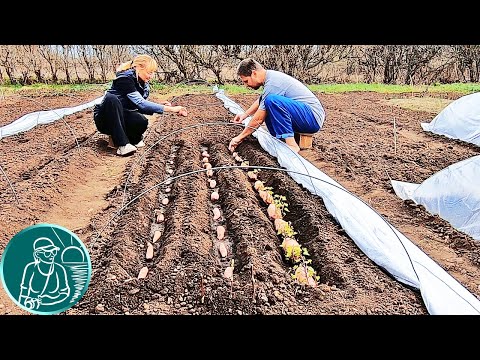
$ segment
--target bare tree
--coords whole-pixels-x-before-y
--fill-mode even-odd
[[[405,50],[402,61],[403,66],[401,66],[404,78],[403,83],[406,84],[423,83],[428,74],[435,70],[432,66],[433,62],[442,52],[442,47],[437,45],[411,45],[409,46],[405,46]]]
[[[164,75],[166,76],[165,80],[173,82],[178,82],[184,80],[195,79],[201,77],[199,65],[192,62],[191,57],[188,50],[191,45],[156,45],[150,47],[146,52],[156,59],[159,65],[163,67]]]
[[[246,56],[254,57],[267,68],[284,72],[304,82],[313,82],[320,76],[322,68],[325,65],[341,61],[351,56],[352,50],[352,45],[269,45],[265,46],[253,46],[243,49]]]
[[[113,45],[109,47],[109,51],[111,59],[111,61],[112,71],[115,72],[117,67],[122,63],[129,60],[133,58],[133,54],[132,47],[128,45]]]
[[[23,68],[21,71],[23,75],[24,82],[29,83],[33,81],[29,79],[29,74],[31,73],[35,74],[36,82],[41,83],[45,82],[43,75],[44,64],[40,55],[39,50],[40,45],[22,45],[21,49],[22,51],[22,62]]]
[[[108,45],[92,45],[93,55],[95,59],[94,63],[98,64],[100,70],[100,74],[102,82],[107,82],[107,72],[110,71],[112,66],[110,62],[111,62],[109,47]]]
[[[37,48],[40,55],[45,61],[50,69],[52,82],[54,83],[58,83],[58,71],[60,59],[59,58],[59,52],[60,50],[58,46],[54,45],[41,45]]]
[[[378,66],[378,60],[379,56],[376,55],[377,49],[376,52],[373,46],[365,45],[358,45],[353,47],[352,55],[347,61],[347,65],[346,70],[349,75],[354,74],[361,74],[363,78],[366,83],[371,83],[376,81],[377,72]]]
[[[7,45],[0,45],[0,64],[4,69],[6,74],[9,79],[10,83],[14,84],[17,83],[15,76],[15,46]]]
[[[478,82],[480,78],[480,45],[267,45],[68,45],[0,45],[0,81],[24,84],[49,81],[57,83],[63,80],[67,83],[83,81],[95,82],[101,79],[104,83],[114,77],[116,68],[121,63],[133,58],[136,54],[145,53],[155,58],[159,66],[157,73],[159,80],[169,83],[176,83],[187,80],[204,79],[214,76],[219,84],[231,81],[239,81],[235,74],[236,63],[246,57],[254,57],[267,68],[279,70],[291,75],[305,83],[313,83],[329,81],[351,81],[353,77],[368,82],[381,82],[389,84],[403,83],[408,84],[442,82]]]
[[[203,68],[212,72],[215,76],[219,84],[224,84],[221,74],[227,65],[231,65],[232,63],[231,59],[237,55],[240,51],[240,48],[236,45],[231,46],[229,45],[194,45],[186,48],[191,57],[192,62],[199,65]]]
[[[59,48],[59,59],[61,66],[60,64],[61,69],[65,72],[66,83],[68,84],[72,83],[72,81],[70,73],[70,65],[72,62],[71,55],[73,46],[71,45],[60,45]]]
[[[464,79],[470,82],[479,82],[480,78],[480,45],[453,45],[453,51],[458,62],[459,69],[463,75]]]
[[[75,47],[78,52],[78,57],[79,63],[83,70],[87,73],[89,83],[95,83],[95,58],[94,54],[93,47],[89,45],[79,45]]]

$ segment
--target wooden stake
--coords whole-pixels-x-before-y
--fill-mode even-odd
[[[394,140],[394,153],[396,157],[397,154],[397,138],[396,129],[396,125],[395,116],[393,119],[393,124]]]

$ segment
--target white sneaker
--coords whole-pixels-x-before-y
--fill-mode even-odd
[[[140,140],[140,142],[136,144],[135,143],[135,147],[140,148],[145,146],[145,144],[143,140]]]
[[[124,146],[119,146],[117,150],[117,155],[125,156],[134,152],[138,149],[137,148],[129,143],[128,143]]]

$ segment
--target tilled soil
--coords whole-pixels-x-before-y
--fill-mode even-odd
[[[267,205],[259,196],[245,169],[217,169],[210,178],[204,170],[201,153],[208,150],[213,168],[239,164],[227,149],[229,140],[242,129],[227,123],[234,117],[214,95],[184,95],[170,100],[189,109],[188,118],[167,114],[151,117],[144,148],[128,158],[118,157],[107,145],[107,137],[95,131],[91,108],[51,124],[39,126],[25,133],[0,140],[1,165],[5,175],[1,176],[0,249],[4,249],[10,238],[21,229],[38,222],[57,223],[75,232],[89,249],[93,269],[91,283],[83,298],[66,314],[412,314],[428,314],[419,292],[400,283],[384,272],[357,247],[326,209],[321,198],[310,193],[283,171],[260,170],[256,175],[276,193],[285,196],[290,211],[283,218],[292,223],[298,241],[307,251],[319,278],[317,287],[300,285],[292,277],[293,268],[280,247],[281,239],[267,213]],[[424,208],[401,200],[393,192],[389,179],[419,183],[448,165],[478,154],[479,147],[422,132],[420,122],[431,120],[435,114],[401,109],[388,103],[388,99],[423,95],[388,95],[373,93],[349,93],[345,94],[317,94],[328,112],[324,128],[314,136],[314,148],[300,153],[328,175],[369,204],[474,294],[480,296],[479,246],[472,238],[453,229],[447,222],[426,212]],[[261,148],[255,138],[251,137],[238,147],[239,156],[253,166],[279,167],[277,161]],[[96,98],[102,93],[92,92],[76,97],[48,96],[48,106],[28,110],[34,111],[78,105]],[[24,314],[3,291],[0,295],[0,313]],[[13,104],[0,103],[0,118],[14,120],[23,114],[9,112]],[[246,109],[255,96],[244,95],[231,97]],[[226,229],[225,238],[218,241],[216,229],[220,224]],[[224,278],[224,271],[234,261],[233,278]],[[145,267],[149,270],[144,279],[138,279],[139,271]],[[148,246],[153,247],[153,259],[145,259]],[[214,221],[213,207],[220,209],[220,217]],[[210,195],[216,189],[220,199],[212,201]],[[225,245],[227,256],[220,255],[220,244]],[[458,94],[433,95],[454,99]],[[393,135],[393,118],[397,129],[396,141]],[[22,108],[22,100],[17,98],[15,107]],[[157,222],[158,213],[165,215],[163,221]],[[212,189],[209,179],[217,181]]]

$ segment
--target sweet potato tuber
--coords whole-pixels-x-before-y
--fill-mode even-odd
[[[279,233],[283,232],[283,231],[285,227],[288,223],[284,220],[280,218],[276,218],[278,219],[275,219],[274,224],[276,231]]]
[[[219,195],[217,191],[213,191],[215,192],[212,192],[211,196],[211,200],[214,201],[218,200],[219,199]]]
[[[222,242],[221,241],[218,245],[218,249],[220,253],[220,254],[222,257],[226,257],[228,254],[228,252],[224,243]]]
[[[156,230],[153,235],[152,242],[154,243],[159,240],[161,236],[161,232],[158,230]]]
[[[273,201],[273,197],[268,191],[264,190],[260,190],[258,191],[259,195],[266,204],[271,204]]]
[[[214,207],[213,210],[213,220],[216,220],[220,218],[221,216],[221,215],[220,211],[218,207]]]
[[[156,222],[159,223],[163,222],[164,220],[164,214],[162,213],[158,213],[157,217],[156,218]]]
[[[276,203],[272,203],[268,206],[267,211],[267,212],[270,218],[273,219],[281,219],[282,217],[281,210],[274,204]]]
[[[258,180],[254,182],[254,187],[257,191],[261,190],[264,190],[265,187],[263,182],[259,180]]]
[[[217,239],[219,240],[223,240],[225,236],[225,231],[226,231],[224,227],[224,226],[219,225],[216,230],[217,232]]]
[[[295,277],[298,282],[299,283],[303,285],[308,285],[313,287],[317,286],[317,282],[314,276],[314,272],[313,271],[309,266],[302,264],[300,264],[295,271]]]
[[[147,248],[146,255],[146,259],[152,259],[153,257],[154,250],[153,245],[149,242],[147,242]]]
[[[145,278],[148,272],[148,268],[146,267],[142,267],[140,271],[139,270],[138,279],[142,279]]]
[[[248,170],[247,175],[250,180],[257,180],[257,174],[253,171],[249,171]]]
[[[233,272],[234,268],[230,266],[229,266],[225,269],[224,273],[224,277],[228,279],[231,279],[233,276]]]
[[[285,238],[280,246],[284,249],[285,257],[295,263],[299,262],[301,259],[302,255],[302,251],[301,247],[297,241],[295,239],[291,238]]]

